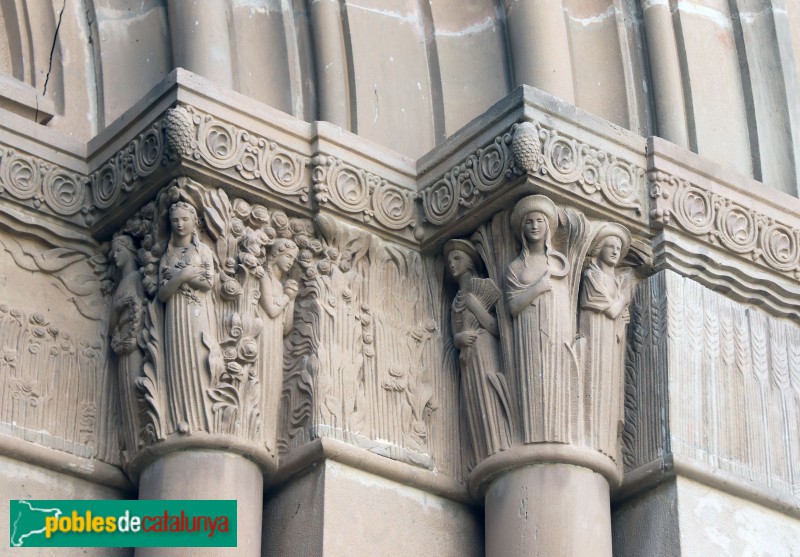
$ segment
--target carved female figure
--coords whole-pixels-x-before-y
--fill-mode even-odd
[[[208,345],[216,340],[213,330],[213,314],[208,293],[213,283],[213,258],[211,250],[199,240],[197,229],[199,223],[195,208],[185,202],[176,202],[170,208],[171,237],[167,249],[160,261],[158,298],[166,304],[165,313],[164,339],[167,394],[170,411],[171,425],[183,433],[199,430],[207,431],[211,422],[207,393],[212,374],[207,363]]]
[[[583,274],[579,303],[580,309],[579,329],[587,344],[584,356],[584,397],[586,412],[585,429],[587,441],[596,448],[612,456],[617,453],[617,438],[623,415],[623,408],[625,328],[628,320],[627,309],[631,298],[630,273],[617,273],[616,268],[621,259],[626,256],[630,243],[630,234],[626,228],[609,222],[600,229],[591,243],[589,254],[592,260]]]
[[[143,303],[145,299],[142,278],[138,268],[135,248],[132,238],[127,235],[119,235],[112,239],[110,255],[120,274],[120,279],[111,301],[109,328],[111,339],[111,347],[116,355],[123,429],[121,448],[123,454],[128,455],[137,450],[138,426],[139,428],[136,380],[141,376],[144,362],[143,355],[138,344],[143,325]]]
[[[260,364],[262,383],[262,406],[266,439],[271,440],[277,428],[277,417],[279,402],[279,394],[282,384],[283,366],[282,362],[284,338],[291,331],[294,311],[294,303],[299,287],[298,283],[287,276],[297,259],[299,252],[297,245],[291,240],[279,237],[272,245],[265,266],[265,271],[260,283],[260,292],[259,305],[267,315],[261,337]]]
[[[492,310],[500,296],[500,292],[492,279],[476,277],[476,270],[480,263],[478,255],[470,243],[463,240],[451,240],[445,244],[444,253],[451,276],[457,281],[459,288],[452,305],[451,318],[455,344],[459,351],[462,390],[466,405],[467,419],[476,462],[499,451],[507,449],[511,444],[510,411],[508,390],[504,376],[501,372],[501,362],[498,344],[499,331],[497,322]]]
[[[543,195],[534,195],[521,199],[514,208],[511,217],[511,226],[523,245],[520,254],[508,267],[506,277],[506,291],[509,309],[512,316],[516,363],[522,402],[523,440],[527,443],[546,441],[557,442],[569,442],[571,414],[571,376],[572,362],[569,351],[574,329],[574,318],[570,310],[569,287],[566,279],[570,266],[565,256],[554,249],[551,243],[551,235],[558,225],[558,213],[552,201]]]

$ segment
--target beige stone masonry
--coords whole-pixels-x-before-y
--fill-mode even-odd
[[[80,244],[86,257],[176,176],[189,177],[211,192],[221,187],[232,200],[257,200],[301,218],[315,218],[314,229],[327,248],[345,251],[349,242],[376,242],[353,260],[383,267],[388,261],[397,266],[396,276],[374,272],[371,281],[407,285],[411,276],[418,299],[445,300],[444,292],[429,290],[442,272],[434,254],[446,240],[467,235],[528,193],[545,193],[560,205],[578,208],[591,222],[610,221],[627,226],[631,233],[632,258],[646,274],[652,253],[656,268],[672,269],[725,291],[735,299],[760,304],[774,314],[797,318],[798,216],[796,199],[783,196],[772,203],[761,186],[658,139],[649,141],[534,89],[521,87],[416,163],[328,123],[308,124],[179,69],[100,135],[85,145],[6,113],[0,170],[4,198],[3,211],[36,236]],[[318,399],[309,434],[325,447],[341,443],[399,461],[401,468],[411,463],[422,484],[456,499],[466,498],[466,462],[462,460],[456,414],[446,418],[435,396],[429,405],[416,390],[431,387],[448,401],[450,411],[459,407],[456,382],[425,376],[419,385],[409,386],[402,370],[391,368],[406,352],[426,363],[444,346],[447,318],[439,307],[430,316],[408,310],[399,321],[385,323],[386,347],[394,343],[392,330],[409,335],[407,343],[378,364],[371,396],[386,397],[382,412],[411,412],[413,420],[398,428],[387,421],[371,438],[334,422]],[[308,313],[346,311],[349,292],[344,283],[336,286],[337,305],[326,301]],[[356,308],[364,354],[372,334],[366,310]],[[286,447],[316,456],[290,456],[299,463],[329,454],[285,439]],[[380,469],[375,458],[353,459],[347,463],[372,471]],[[431,446],[419,430],[423,425],[436,429]],[[382,298],[377,289],[363,298],[379,308]],[[294,466],[280,464],[276,477],[283,481]],[[514,464],[499,464],[494,472],[487,459],[488,477]],[[604,475],[612,486],[619,482],[611,467]],[[363,396],[343,389],[336,397]],[[334,336],[322,336],[313,342],[334,342]],[[335,371],[339,362],[331,356],[328,370]],[[476,480],[472,493],[480,493],[482,480]],[[473,479],[481,474],[481,467],[472,469]],[[402,303],[416,308],[409,296]],[[361,419],[355,412],[342,418]],[[588,464],[593,469],[611,466]]]

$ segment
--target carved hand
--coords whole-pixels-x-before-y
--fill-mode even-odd
[[[454,336],[454,340],[457,348],[462,349],[466,347],[472,346],[477,338],[477,332],[473,331],[465,331],[460,333],[456,333]]]
[[[294,300],[298,293],[299,289],[299,285],[296,281],[292,279],[288,279],[284,285],[284,293],[290,300]]]
[[[552,290],[552,283],[550,279],[550,274],[549,269],[531,288],[531,293],[533,297],[531,304],[535,303],[536,299],[543,294],[547,292]]]
[[[132,351],[138,347],[136,337],[127,338],[123,341],[122,346],[123,350],[127,353]]]

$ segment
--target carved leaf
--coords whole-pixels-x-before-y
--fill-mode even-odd
[[[791,386],[795,393],[800,397],[800,331],[794,330],[788,342],[788,361],[790,373],[790,380]]]
[[[751,313],[750,326],[751,324],[750,332],[752,348],[752,353],[753,371],[756,377],[762,385],[765,385],[768,379],[768,352],[766,334],[766,326],[763,318]]]
[[[786,337],[786,331],[783,324],[774,320],[770,320],[769,334],[770,340],[771,372],[771,382],[776,388],[784,393],[789,389],[790,383]]]
[[[746,316],[743,311],[736,311],[734,323],[734,333],[735,359],[736,369],[738,373],[744,376],[748,376],[752,366],[748,324]]]

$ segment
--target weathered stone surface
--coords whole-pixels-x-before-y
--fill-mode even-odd
[[[748,552],[760,543],[779,555],[794,544],[798,516],[797,333],[800,310],[800,212],[797,201],[798,70],[795,3],[568,0],[435,2],[229,0],[225,2],[70,0],[40,9],[20,0],[0,2],[0,449],[16,471],[23,461],[92,485],[99,497],[114,497],[135,485],[142,497],[234,496],[241,502],[243,551],[309,554],[482,554],[475,510],[487,504],[487,555],[513,555],[521,549],[566,555],[618,553]],[[653,515],[664,525],[635,533]],[[268,488],[262,538],[262,484]],[[203,479],[186,483],[186,470],[195,470]]]
[[[289,556],[342,555],[368,556],[376,553],[392,556],[427,553],[448,556],[482,556],[483,538],[480,517],[469,507],[326,459],[307,474],[295,479],[270,496],[265,509],[264,555]]]

